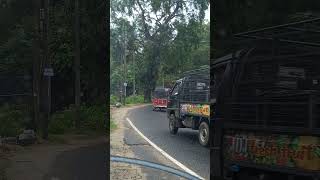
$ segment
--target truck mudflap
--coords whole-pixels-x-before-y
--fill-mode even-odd
[[[267,165],[285,167],[292,168],[296,168],[300,170],[315,171],[320,171],[320,137],[308,136],[300,136],[286,135],[274,134],[266,135],[261,133],[257,133],[238,131],[234,131],[230,130],[225,133],[224,138],[224,159],[234,162],[246,162],[251,164]]]
[[[186,103],[182,103],[184,104],[180,104],[180,109],[181,115],[195,115],[209,117],[210,115],[210,105],[206,104],[196,104]]]

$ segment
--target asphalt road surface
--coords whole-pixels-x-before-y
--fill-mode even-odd
[[[207,148],[201,146],[198,141],[197,131],[188,129],[179,129],[178,134],[176,135],[170,135],[168,127],[168,121],[165,112],[152,111],[152,106],[146,106],[131,110],[128,114],[128,117],[137,128],[150,140],[167,153],[175,159],[199,175],[209,180],[210,168],[210,150]],[[131,136],[129,133],[127,136]],[[161,156],[160,152],[158,156]]]
[[[106,168],[107,168],[106,160],[105,156],[106,152],[106,143],[98,145],[80,148],[70,151],[65,152],[58,156],[53,166],[51,172],[43,179],[48,180],[91,180],[89,179],[96,180],[104,180],[108,177]]]

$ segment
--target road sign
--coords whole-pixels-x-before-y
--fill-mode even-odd
[[[44,76],[54,76],[54,73],[52,68],[45,68],[44,71],[43,75],[44,73]]]
[[[127,85],[127,83],[124,83],[125,88]]]

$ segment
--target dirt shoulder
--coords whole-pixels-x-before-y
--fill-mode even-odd
[[[56,157],[65,152],[74,150],[83,147],[93,146],[97,144],[102,144],[107,142],[106,136],[98,136],[78,135],[74,135],[70,134],[65,136],[55,137],[61,142],[42,142],[29,146],[24,147],[18,146],[9,146],[10,151],[5,152],[0,155],[0,177],[3,179],[13,180],[17,179],[32,180],[42,180],[50,170],[55,161]],[[1,171],[3,177],[1,177]]]
[[[125,125],[125,118],[128,111],[134,108],[141,107],[147,105],[137,105],[135,106],[130,106],[119,108],[111,108],[111,112],[112,118],[116,124],[117,125],[117,129],[116,129],[111,133],[110,138],[110,154],[116,156],[122,156],[131,158],[135,158],[135,156],[131,148],[126,144],[124,140],[125,132],[127,127]],[[110,179],[114,180],[127,179],[146,179],[143,175],[141,168],[138,166],[131,165],[120,163],[112,163],[111,161],[110,166]]]

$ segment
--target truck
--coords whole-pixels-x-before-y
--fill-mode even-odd
[[[155,89],[152,94],[152,101],[153,111],[158,110],[156,109],[160,110],[168,108],[167,107],[167,101],[169,88],[159,87],[155,88]]]
[[[211,88],[211,96],[216,98],[215,102],[211,103],[211,108],[214,113],[210,117],[210,159],[211,167],[210,178],[215,179],[266,180],[270,179],[295,180],[320,180],[320,52],[319,33],[314,28],[320,26],[320,18],[316,19],[270,27],[237,34],[234,37],[237,44],[235,49],[231,54],[213,61],[211,68],[211,75],[214,88]]]
[[[191,71],[185,72],[182,78],[176,81],[173,87],[169,93],[167,109],[167,115],[169,122],[169,130],[171,134],[177,134],[179,128],[189,128],[194,130],[198,130],[198,136],[200,144],[204,146],[208,146],[209,142],[209,130],[210,108],[209,96],[210,88],[210,73],[209,66],[204,66],[197,69]]]

